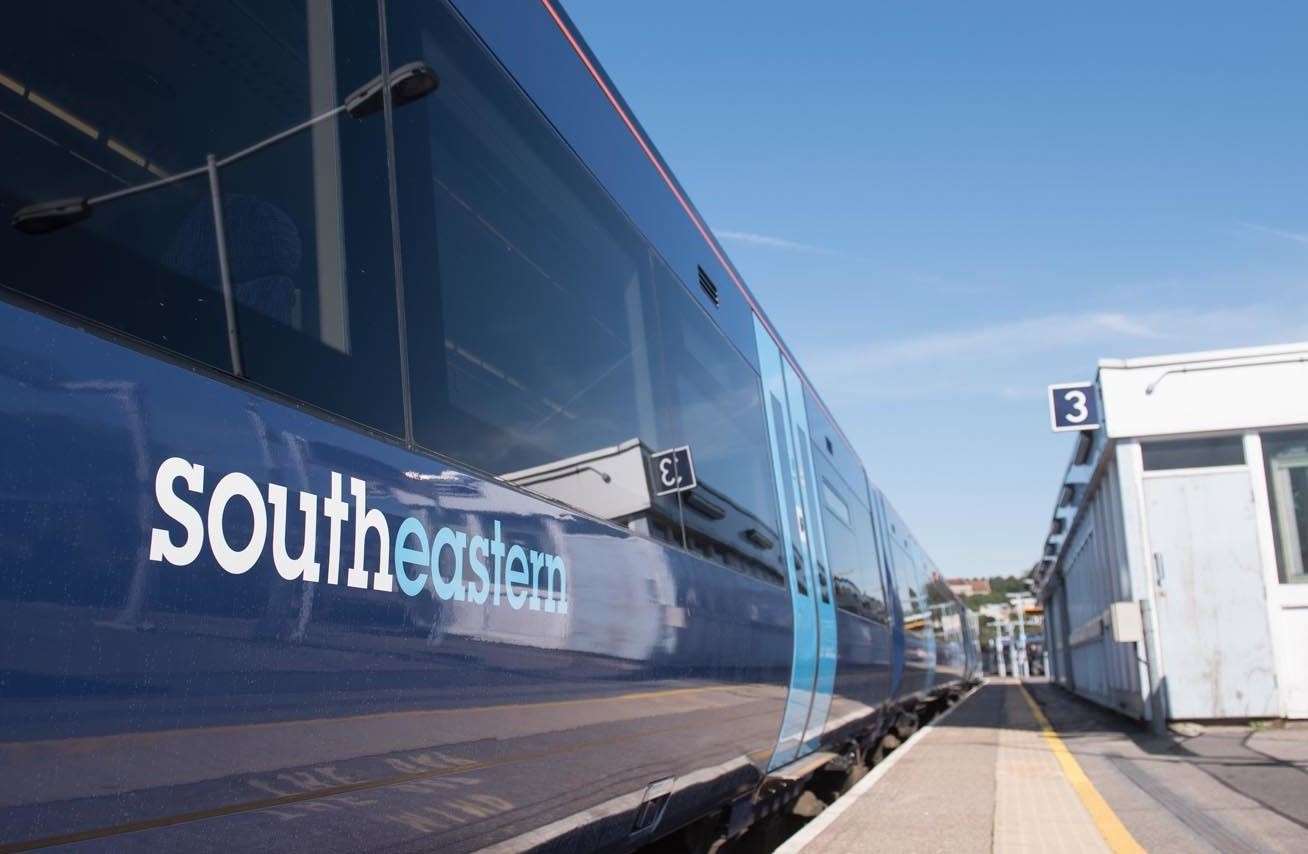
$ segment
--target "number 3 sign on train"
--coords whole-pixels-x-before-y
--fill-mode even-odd
[[[692,490],[697,486],[689,446],[676,448],[651,454],[650,461],[656,485],[655,494],[660,496]]]

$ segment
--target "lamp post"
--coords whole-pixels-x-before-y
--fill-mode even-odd
[[[1026,600],[1025,596],[1020,596],[1015,603],[1018,615],[1019,649],[1021,671],[1019,675],[1023,678],[1029,678],[1030,674],[1027,653],[1027,642],[1025,622],[1025,610]]]

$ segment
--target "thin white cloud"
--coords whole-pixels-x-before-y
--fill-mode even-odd
[[[1151,327],[1149,321],[1118,313],[1099,313],[1090,315],[1088,319],[1094,328],[1136,338],[1151,338],[1162,337],[1162,333]]]
[[[1122,357],[1303,340],[1308,337],[1304,307],[1268,303],[1229,308],[1162,310],[1129,314],[1120,312],[1057,313],[834,348],[804,360],[808,371],[825,397],[853,402],[875,399],[942,399],[959,395],[995,397],[1014,401],[1043,393],[1045,384],[1092,375],[1098,358]]]
[[[1276,237],[1303,245],[1308,245],[1308,233],[1297,232],[1254,223],[1240,223],[1243,228]]]
[[[837,255],[842,254],[831,249],[774,236],[745,231],[731,230],[717,230],[716,235],[722,240],[746,245],[823,255]]]
[[[1051,349],[1062,349],[1092,340],[1115,336],[1135,338],[1161,338],[1147,319],[1130,317],[1120,313],[1101,312],[1088,314],[1053,314],[961,329],[930,333],[850,348],[830,354],[822,361],[826,369],[855,371],[898,367],[912,363],[930,362],[950,358],[993,357],[997,355],[1032,354]]]
[[[1006,400],[1017,401],[1042,400],[1045,395],[1045,389],[1040,387],[1010,386],[1003,386],[998,388],[998,396]]]

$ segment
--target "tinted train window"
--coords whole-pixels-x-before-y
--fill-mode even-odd
[[[862,556],[846,500],[838,493],[844,488],[835,486],[829,478],[821,473],[830,465],[818,456],[819,483],[822,496],[822,522],[827,554],[834,586],[837,606],[854,613],[864,612]]]
[[[821,492],[825,510],[845,525],[852,528],[852,518],[849,503],[841,495],[842,490],[835,486],[826,477],[821,480]]]
[[[854,496],[837,472],[833,464],[825,458],[818,447],[814,454],[819,486],[822,498],[823,528],[838,606],[850,612],[873,619],[885,619],[885,611],[873,536],[870,514]]]
[[[580,456],[596,458],[632,439],[660,448],[649,349],[653,326],[649,253],[569,150],[442,4],[393,4],[396,63],[422,57],[439,73],[443,85],[433,97],[395,114],[403,251],[416,440],[425,446],[511,480],[531,480],[536,468]],[[620,480],[607,485],[592,472],[594,499],[633,486]]]
[[[937,577],[938,573],[934,573],[927,586],[927,596],[931,613],[931,625],[936,637],[939,651],[947,641],[949,634],[958,623],[957,606],[946,584]]]
[[[929,627],[929,603],[926,588],[926,575],[915,559],[916,547],[900,533],[892,543],[892,557],[905,628],[910,631],[925,632]]]
[[[444,4],[391,4],[391,60],[398,65],[421,59],[439,74],[442,86],[432,96],[395,113],[400,218],[416,440],[423,446],[603,518],[673,541],[712,559],[780,583],[781,548],[770,476],[759,379],[548,123]],[[691,494],[655,498],[647,470],[649,453],[689,444],[700,486]]]
[[[332,109],[380,72],[375,15],[371,4],[243,4],[182,2],[163,7],[105,0],[69,8],[59,4],[25,4],[8,9],[0,37],[0,156],[10,166],[0,174],[0,284],[222,369],[232,370],[210,179],[203,168],[213,155],[221,191],[226,254],[239,336],[238,356],[248,378],[382,429],[401,432],[400,399],[382,116],[328,118],[263,149],[232,160],[232,155]],[[35,207],[62,199],[74,200],[57,212]]]
[[[804,392],[810,432],[813,438],[815,455],[829,460],[845,484],[857,488],[861,494],[866,481],[860,460],[844,439],[843,434],[839,432],[812,391],[806,387]]]
[[[662,424],[661,434],[670,446],[689,445],[700,487],[686,496],[685,525],[691,531],[712,538],[725,547],[724,561],[781,584],[783,563],[777,500],[770,465],[770,453],[764,420],[761,385],[758,376],[661,263],[655,269],[660,306],[660,329],[652,373],[658,385],[657,396]]]

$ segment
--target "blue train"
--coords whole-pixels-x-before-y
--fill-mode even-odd
[[[557,0],[262,4],[228,0],[109,0],[89,5],[27,4],[8,10],[0,40],[0,740],[0,846],[183,850],[633,849],[658,840],[706,849],[787,808],[806,787],[847,785],[887,731],[910,725],[914,709],[956,694],[977,674],[977,637],[957,601],[858,458]]]

